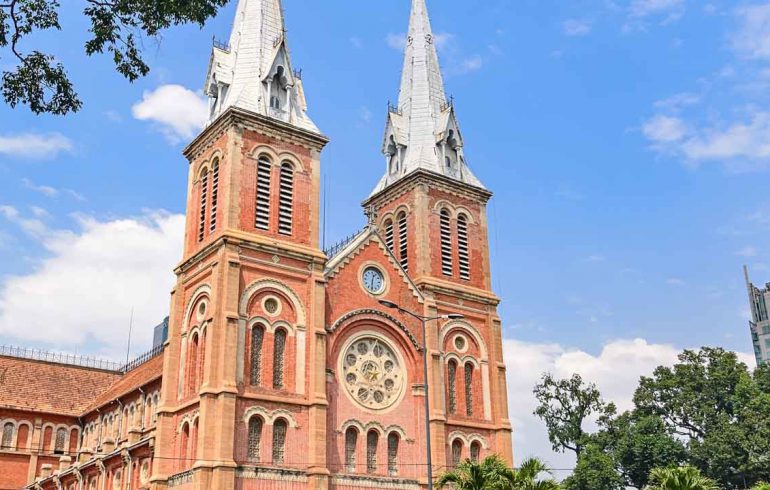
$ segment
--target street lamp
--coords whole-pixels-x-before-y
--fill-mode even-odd
[[[427,322],[434,320],[456,320],[463,319],[465,315],[459,314],[449,314],[432,317],[423,316],[403,308],[397,304],[387,300],[380,300],[379,303],[383,306],[411,316],[420,321],[422,325],[423,339],[423,361],[424,379],[425,401],[425,424],[426,438],[427,460],[428,484],[428,489],[433,490],[433,478],[432,457],[430,424],[430,414],[428,358],[427,333]]]

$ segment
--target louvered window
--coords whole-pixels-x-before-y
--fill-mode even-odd
[[[261,383],[262,359],[262,351],[264,339],[264,329],[260,326],[255,326],[252,330],[251,344],[250,381],[252,386],[259,386]]]
[[[4,425],[3,430],[2,437],[2,441],[1,445],[2,449],[11,449],[13,440],[14,430],[14,424],[9,422]]]
[[[473,407],[473,381],[474,367],[470,362],[465,364],[465,391],[466,413],[467,416],[472,416],[474,412]]]
[[[255,416],[249,420],[248,433],[248,459],[253,462],[259,462],[260,458],[260,448],[263,426],[263,420],[259,417]]]
[[[385,223],[385,235],[386,245],[388,249],[389,249],[391,253],[395,253],[394,246],[394,229],[392,220],[388,219]]]
[[[457,222],[458,240],[458,247],[459,269],[460,278],[466,280],[470,279],[469,241],[468,230],[468,223],[467,219],[464,215],[460,215]]]
[[[396,476],[398,473],[398,454],[400,438],[398,434],[394,432],[391,432],[388,437],[388,472],[390,476]]]
[[[272,464],[277,465],[284,464],[285,458],[285,448],[287,432],[287,424],[285,420],[279,419],[274,423],[273,430]]]
[[[281,168],[280,175],[279,210],[279,233],[286,235],[292,235],[293,208],[294,172],[294,170],[290,163],[284,163]]]
[[[453,265],[451,237],[451,231],[450,214],[448,210],[442,209],[440,213],[440,241],[441,251],[442,271],[443,275],[452,277],[453,273]]]
[[[401,213],[398,218],[399,238],[399,258],[402,268],[407,272],[409,263],[408,258],[408,237],[407,218],[406,213]]]
[[[273,374],[273,389],[280,389],[284,387],[284,360],[287,334],[284,329],[277,329],[275,333],[274,340]]]
[[[356,471],[356,455],[358,432],[355,428],[350,428],[346,431],[345,440],[345,466],[347,472],[352,473]]]
[[[455,414],[457,409],[456,376],[457,378],[457,364],[454,360],[450,360],[448,364],[448,410],[450,414]]]
[[[210,232],[212,232],[216,229],[217,223],[218,197],[219,173],[219,160],[215,159],[213,164],[212,171],[211,209],[210,216]]]
[[[377,469],[377,453],[378,439],[379,437],[377,432],[372,430],[368,432],[367,437],[367,472],[371,474],[376,473]]]
[[[471,445],[470,454],[471,452],[471,458],[474,462],[478,462],[480,458],[481,448],[481,446],[479,442],[473,442]]]
[[[461,460],[462,454],[462,443],[459,439],[452,442],[451,450],[452,460],[452,464],[454,467],[458,466]]]
[[[67,435],[67,430],[63,428],[59,428],[56,433],[54,451],[55,454],[63,454],[65,450],[66,439]]]
[[[264,156],[259,158],[257,166],[256,212],[255,225],[257,229],[268,230],[270,225],[270,199],[271,177],[271,162]]]
[[[200,205],[198,239],[200,241],[204,240],[205,232],[205,226],[207,211],[208,192],[209,178],[209,174],[207,170],[205,170],[201,178],[200,185]]]

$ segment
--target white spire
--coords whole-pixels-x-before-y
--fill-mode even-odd
[[[212,54],[204,90],[210,98],[210,111],[209,122],[214,120],[229,107],[236,107],[284,121],[304,129],[319,132],[306,113],[306,105],[300,77],[293,71],[286,40],[283,13],[280,0],[239,0],[230,40],[227,46],[215,43]]]
[[[463,143],[452,104],[447,102],[435,43],[426,6],[425,0],[412,0],[412,4],[398,106],[389,110],[383,151],[386,155],[387,165],[386,173],[372,193],[377,193],[409,174],[419,169],[434,172],[477,187],[484,188],[480,181],[472,174],[466,165],[463,150]]]

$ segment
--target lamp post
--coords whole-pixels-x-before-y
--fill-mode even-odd
[[[433,490],[433,479],[432,456],[431,440],[430,421],[430,414],[428,356],[427,333],[427,322],[440,319],[453,320],[462,319],[465,317],[460,314],[450,314],[433,317],[429,317],[423,316],[401,307],[397,304],[386,300],[380,300],[379,303],[387,308],[394,309],[402,313],[412,316],[421,322],[423,337],[423,361],[425,400],[425,422],[427,461],[428,483],[428,490]]]

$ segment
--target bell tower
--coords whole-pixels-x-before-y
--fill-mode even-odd
[[[482,449],[499,453],[512,462],[511,427],[508,417],[506,380],[503,360],[501,324],[497,309],[500,299],[492,292],[487,219],[487,204],[492,195],[469,168],[464,149],[465,145],[453,102],[447,99],[425,0],[412,0],[412,4],[398,104],[389,108],[382,150],[385,158],[385,173],[364,204],[365,209],[375,208],[380,232],[390,250],[426,298],[424,315],[428,317],[451,313],[462,313],[466,320],[431,325],[427,338],[431,359],[431,420],[434,460],[452,467],[458,460],[479,455],[480,448],[472,444],[472,434],[481,433],[495,447]]]
[[[205,128],[183,152],[189,161],[187,216],[184,251],[172,295],[168,345],[166,349],[152,484],[157,489],[189,483],[196,489],[234,489],[273,472],[256,468],[291,466],[294,477],[312,482],[326,478],[325,447],[309,431],[325,431],[326,408],[325,380],[323,370],[325,333],[323,321],[323,267],[326,257],[319,248],[320,153],[328,141],[308,116],[301,75],[292,65],[280,0],[238,0],[230,42],[213,44],[204,89],[209,98],[209,117]],[[302,454],[301,461],[291,460],[293,454]]]

